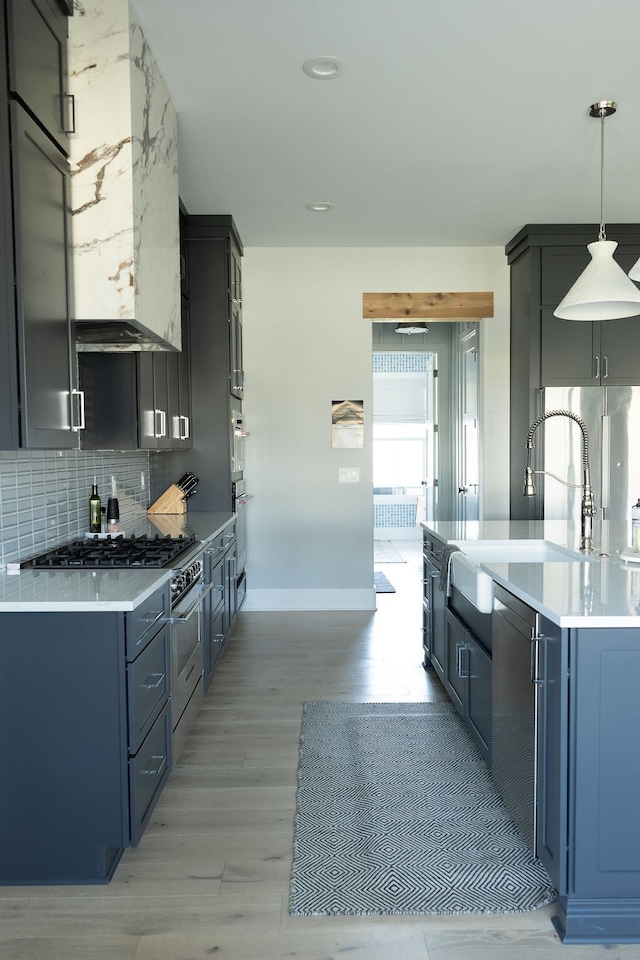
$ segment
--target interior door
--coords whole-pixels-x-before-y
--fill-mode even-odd
[[[477,333],[475,329],[461,337],[460,364],[460,405],[458,455],[457,513],[456,519],[464,521],[479,519],[479,425],[478,392]]]

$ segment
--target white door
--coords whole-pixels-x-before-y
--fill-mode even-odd
[[[477,520],[479,516],[479,438],[478,393],[477,333],[475,329],[462,338],[460,352],[460,416],[458,450],[458,476],[456,510],[456,520]]]

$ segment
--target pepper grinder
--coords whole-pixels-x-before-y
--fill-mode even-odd
[[[111,477],[112,487],[111,495],[108,499],[106,517],[108,533],[114,533],[118,532],[119,526],[119,502],[118,504],[116,485],[114,476]]]

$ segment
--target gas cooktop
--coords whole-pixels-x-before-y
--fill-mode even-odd
[[[153,537],[141,536],[136,537],[88,538],[73,541],[21,562],[21,568],[55,569],[150,568],[162,568],[170,565],[188,549],[195,540],[195,534],[175,537],[157,535]]]

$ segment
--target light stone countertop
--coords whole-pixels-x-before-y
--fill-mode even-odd
[[[14,575],[0,573],[0,612],[126,611],[132,611],[172,576],[172,568],[155,569],[47,570],[24,569]],[[125,531],[125,535],[143,535],[193,533],[196,539],[191,550],[181,557],[177,566],[184,564],[209,541],[221,533],[234,520],[231,512],[209,513],[189,513],[183,517],[164,517],[145,520]]]
[[[506,563],[497,561],[479,563],[480,568],[506,589],[552,621],[563,627],[583,628],[620,627],[640,628],[640,563],[626,563],[619,556],[629,543],[630,525],[620,521],[594,522],[594,550],[587,561]],[[548,521],[506,521],[466,522],[440,521],[421,523],[423,530],[430,531],[448,544],[457,545],[464,552],[465,545],[485,540],[543,540],[577,551],[580,530],[574,522]]]

